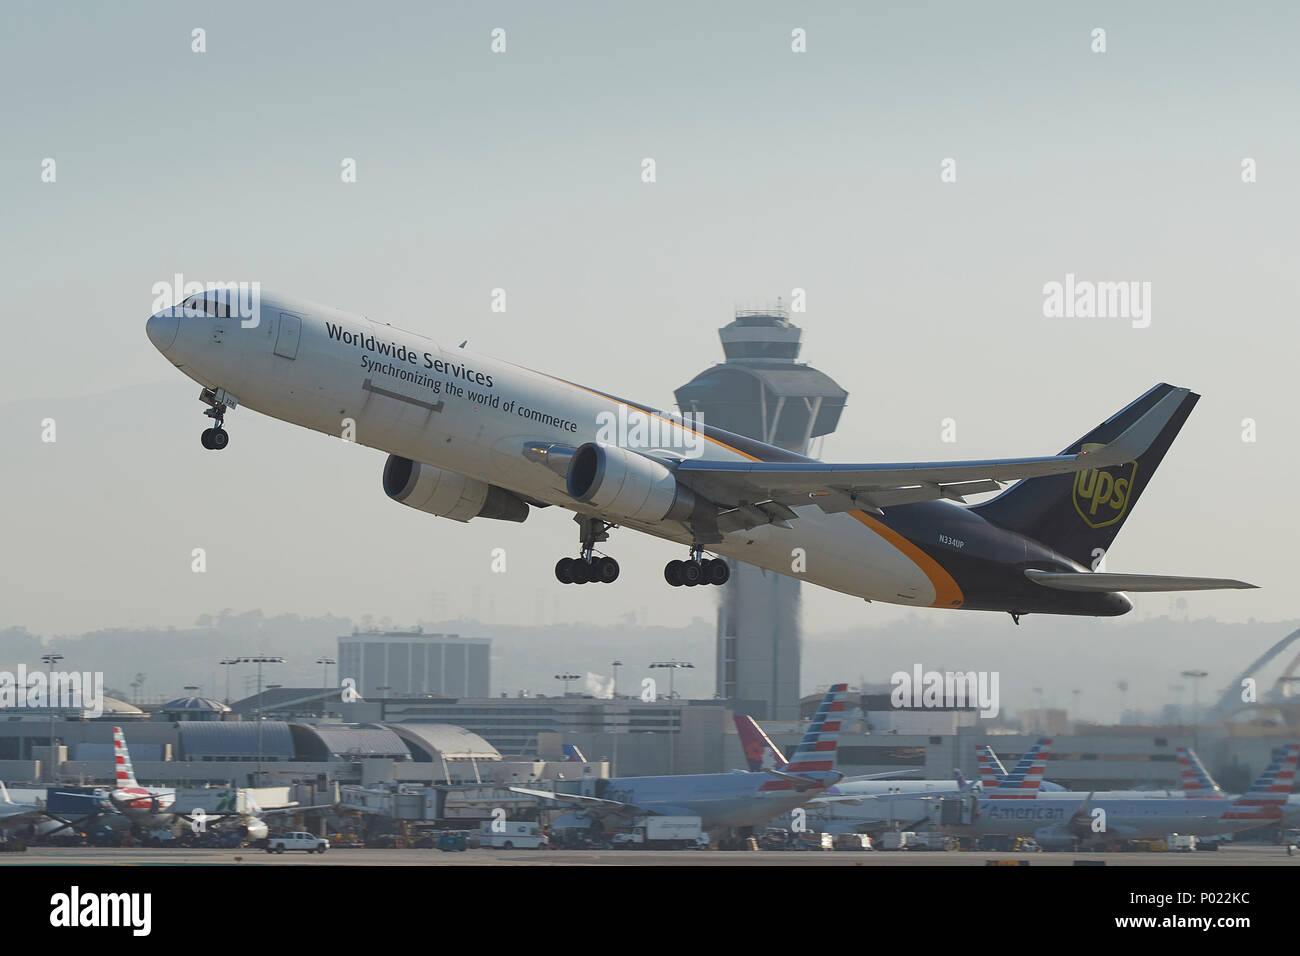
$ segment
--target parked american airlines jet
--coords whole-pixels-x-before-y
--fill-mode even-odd
[[[613,582],[619,563],[596,549],[615,527],[630,528],[682,544],[689,559],[668,562],[664,577],[673,586],[726,583],[731,571],[720,555],[873,601],[906,605],[1005,611],[1100,616],[1123,615],[1133,606],[1124,592],[1252,587],[1237,580],[1093,572],[1199,397],[1185,388],[1159,384],[1055,456],[941,463],[827,464],[528,368],[437,343],[419,334],[296,299],[261,294],[252,318],[241,318],[234,290],[218,290],[191,297],[147,320],[148,338],[174,365],[197,382],[214,424],[200,436],[206,449],[226,448],[225,415],[240,404],[285,421],[390,452],[382,483],[390,498],[424,512],[465,522],[477,517],[520,522],[535,508],[554,506],[574,511],[579,527],[578,555],[559,560],[554,573],[562,583]],[[997,490],[1019,482],[983,504],[966,505],[964,496]],[[796,547],[807,556],[806,570],[794,571]]]
[[[1281,748],[1247,793],[1235,798],[1178,796],[1108,797],[1104,795],[1075,793],[1038,794],[1036,790],[1045,761],[1036,762],[1020,788],[1003,793],[1000,788],[971,802],[961,824],[941,824],[941,828],[955,833],[1032,835],[1043,848],[1072,847],[1076,844],[1102,844],[1161,837],[1169,833],[1208,836],[1226,834],[1282,820],[1300,757],[1300,745],[1292,744]]]
[[[706,831],[745,830],[805,804],[844,776],[835,769],[838,740],[846,707],[847,683],[830,686],[791,760],[782,769],[766,768],[758,772],[745,772],[604,778],[556,782],[554,791],[510,786],[510,790],[550,803],[571,807],[587,818],[625,821],[644,815],[697,815]]]
[[[114,745],[115,788],[108,793],[108,798],[112,806],[124,815],[131,823],[146,827],[156,827],[170,825],[176,816],[170,810],[177,796],[174,789],[142,787],[136,779],[123,732],[119,726],[113,728]]]

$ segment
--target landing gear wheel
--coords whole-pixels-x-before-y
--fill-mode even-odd
[[[212,433],[209,439],[209,447],[213,450],[221,450],[228,446],[229,440],[229,434],[222,427],[218,426],[211,430]]]
[[[587,561],[580,559],[574,559],[571,568],[571,575],[574,584],[584,584],[589,583],[592,579],[592,570],[591,566]]]
[[[689,587],[693,587],[702,583],[704,579],[703,569],[700,563],[696,561],[683,562],[681,573],[683,585]]]
[[[211,441],[215,429],[211,428],[206,428],[201,434],[201,443],[204,449],[212,450],[213,448]]]
[[[674,587],[680,587],[684,583],[682,570],[685,563],[679,560],[674,560],[667,563],[664,570],[664,577],[668,584]]]
[[[592,561],[592,567],[594,571],[593,580],[603,584],[610,584],[618,578],[620,569],[617,561],[611,557],[606,556]]]
[[[708,584],[718,586],[725,584],[729,579],[731,572],[728,563],[722,559],[715,559],[705,562],[705,577]]]
[[[555,576],[560,583],[566,584],[570,584],[574,583],[574,579],[572,569],[574,562],[574,558],[564,557],[557,562],[555,568]]]

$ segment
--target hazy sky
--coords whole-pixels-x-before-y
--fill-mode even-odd
[[[1300,13],[1286,5],[1084,4],[497,3],[8,5],[0,34],[4,135],[0,153],[0,257],[8,320],[0,362],[0,441],[4,450],[0,622],[52,634],[120,624],[184,624],[221,607],[407,619],[475,614],[505,623],[622,618],[674,626],[713,614],[715,594],[666,588],[659,569],[678,549],[624,531],[608,546],[625,568],[615,587],[560,587],[550,566],[576,544],[572,521],[552,508],[522,526],[433,520],[386,500],[378,482],[384,457],[239,410],[228,418],[232,447],[218,456],[201,449],[197,387],[169,366],[143,334],[156,281],[251,280],[647,402],[671,407],[673,389],[722,357],[716,333],[737,306],[763,305],[806,289],[804,358],[838,379],[851,398],[824,457],[847,462],[1052,454],[1160,380],[1205,395],[1109,555],[1110,570],[1244,577],[1264,589],[1187,595],[1187,612],[1236,620],[1291,618],[1297,433],[1295,390],[1300,139],[1295,61]],[[1043,317],[1043,285],[1070,274],[1086,280],[1151,282],[1151,321]],[[814,631],[885,621],[907,612],[805,587],[805,623]],[[1167,613],[1172,597],[1137,597],[1138,616]],[[508,548],[509,573],[491,574],[489,552]],[[191,548],[208,549],[208,574],[190,573]],[[58,442],[40,443],[42,418],[57,418]],[[495,287],[507,289],[508,312],[488,310]],[[358,182],[339,181],[343,158],[356,159]],[[206,29],[207,53],[191,53],[192,29]],[[956,419],[958,442],[941,442],[942,419]],[[793,29],[806,30],[807,53],[791,52]],[[657,182],[640,181],[645,157],[657,161]],[[506,30],[506,53],[490,52],[495,27]],[[1242,183],[1244,158],[1255,159],[1258,182]],[[40,181],[45,158],[56,160],[57,182]],[[952,157],[957,181],[940,182],[941,162]],[[1092,52],[1095,27],[1106,29],[1106,53]],[[1241,440],[1245,418],[1256,420],[1257,441]]]

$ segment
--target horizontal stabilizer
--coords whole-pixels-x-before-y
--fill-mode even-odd
[[[1026,569],[1024,573],[1031,580],[1043,586],[1059,590],[1077,592],[1159,592],[1220,589],[1251,589],[1257,586],[1233,579],[1097,572],[1054,572],[1031,569]]]

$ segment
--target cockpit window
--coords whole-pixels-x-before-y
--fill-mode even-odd
[[[181,304],[184,309],[202,311],[215,317],[230,318],[228,303],[217,299],[204,298],[207,293],[199,293],[188,298]]]

